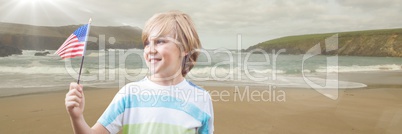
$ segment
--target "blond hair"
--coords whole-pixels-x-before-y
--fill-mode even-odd
[[[201,49],[201,44],[199,38],[192,20],[190,16],[180,11],[168,11],[170,12],[160,13],[156,14],[149,19],[145,24],[142,34],[142,41],[145,45],[149,38],[150,32],[155,30],[158,31],[157,36],[162,36],[172,34],[174,34],[174,39],[178,42],[177,44],[180,50],[186,52],[187,54],[183,59],[183,61],[181,73],[184,77],[194,66],[198,57],[199,53],[199,49]]]

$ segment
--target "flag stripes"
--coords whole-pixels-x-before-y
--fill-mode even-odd
[[[55,53],[56,54],[57,54],[63,59],[68,58],[72,58],[78,56],[83,56],[84,54],[85,46],[86,42],[85,38],[87,35],[86,31],[87,33],[88,24],[78,28],[75,32],[70,35],[66,40]]]

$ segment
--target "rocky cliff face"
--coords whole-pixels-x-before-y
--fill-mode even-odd
[[[0,44],[7,46],[12,46],[20,49],[35,50],[46,50],[44,49],[53,50],[58,49],[63,42],[81,25],[76,25],[56,27],[34,26],[17,24],[5,23],[0,23]],[[105,44],[105,49],[112,48],[119,49],[142,48],[141,34],[142,30],[139,28],[127,26],[111,27],[91,26],[91,30],[89,36],[87,49],[99,49],[99,44],[101,43]]]
[[[308,35],[292,36],[275,39],[260,43],[254,46],[249,47],[246,51],[250,51],[257,48],[265,51],[269,53],[273,50],[286,49],[285,53],[290,54],[304,54],[314,46],[319,43],[321,47],[321,54],[326,55],[333,55],[337,54],[339,55],[362,56],[381,56],[398,57],[402,57],[402,29],[388,29],[386,30],[374,30],[364,31],[346,32],[338,33],[338,43],[338,48],[333,51],[326,51],[325,44],[325,39],[329,38],[337,33],[321,34]]]
[[[22,50],[19,49],[14,47],[8,46],[4,46],[0,45],[0,57],[4,57],[9,56],[15,54],[22,54]]]

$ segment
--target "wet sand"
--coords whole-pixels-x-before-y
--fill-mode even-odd
[[[380,73],[345,73],[340,75],[339,79],[364,83],[369,86],[365,88],[351,89],[339,89],[338,100],[333,100],[312,89],[279,88],[244,86],[236,87],[232,86],[218,87],[204,86],[205,89],[216,93],[212,95],[214,100],[215,124],[215,133],[221,134],[242,133],[320,133],[330,134],[334,133],[373,134],[382,134],[386,133],[395,134],[402,132],[402,73],[398,72],[384,72]],[[0,111],[0,133],[72,133],[72,129],[70,123],[64,104],[65,91],[54,92],[25,95],[0,98],[0,106],[2,107]],[[88,124],[93,125],[108,105],[118,89],[100,89],[85,87],[86,105],[84,114]]]

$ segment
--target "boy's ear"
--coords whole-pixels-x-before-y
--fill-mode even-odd
[[[188,52],[182,52],[183,57],[188,55]]]

